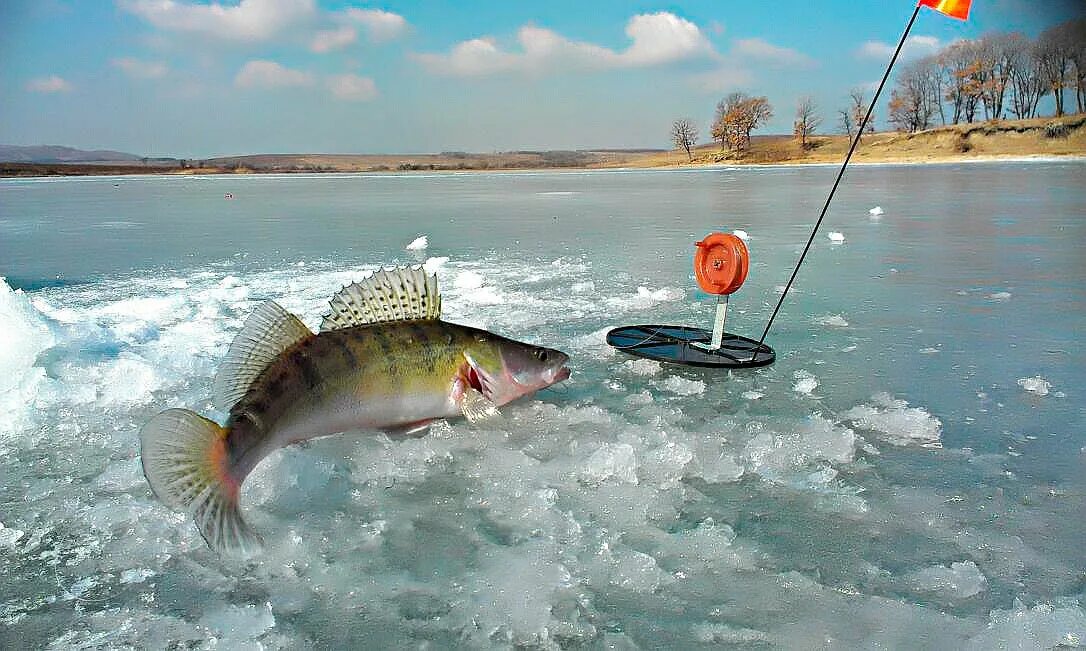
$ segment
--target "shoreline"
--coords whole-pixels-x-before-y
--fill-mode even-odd
[[[269,169],[238,172],[229,170],[207,171],[178,170],[117,172],[93,172],[83,171],[66,174],[9,174],[0,172],[0,182],[19,181],[49,181],[72,180],[186,178],[205,180],[220,178],[236,179],[246,177],[270,178],[313,177],[367,177],[428,178],[490,174],[515,175],[653,172],[670,171],[685,172],[700,171],[817,167],[838,168],[843,161],[812,161],[792,160],[768,162],[700,162],[676,164],[567,167],[442,169],[409,171],[393,170],[308,170],[290,171]],[[878,167],[974,164],[1086,163],[1086,153],[1076,154],[997,155],[964,157],[913,158],[850,161],[849,167]]]

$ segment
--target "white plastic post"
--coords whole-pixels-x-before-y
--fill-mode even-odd
[[[728,306],[729,296],[725,295],[722,301],[718,295],[715,320],[711,342],[708,344],[697,342],[691,344],[692,346],[708,351],[716,351],[720,349],[722,342]]]
[[[717,350],[721,347],[728,306],[729,297],[725,296],[722,303],[718,297],[717,307],[712,340],[711,345],[711,350]]]

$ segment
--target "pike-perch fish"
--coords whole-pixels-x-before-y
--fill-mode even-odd
[[[245,522],[239,510],[239,494],[245,478],[268,455],[279,448],[318,437],[354,430],[383,430],[392,437],[423,436],[434,420],[462,416],[475,423],[498,415],[498,407],[569,378],[568,356],[560,351],[516,341],[482,330],[440,320],[441,303],[436,277],[416,267],[381,270],[366,279],[345,287],[333,297],[318,334],[313,333],[298,318],[270,300],[260,305],[245,322],[230,347],[213,383],[214,406],[230,414],[224,426],[186,409],[167,409],[141,429],[141,457],[145,476],[157,497],[171,507],[191,512],[200,532],[213,550],[247,553],[259,549],[260,539]]]

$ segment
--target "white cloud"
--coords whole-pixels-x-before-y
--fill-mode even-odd
[[[261,41],[269,39],[285,29],[312,15],[315,10],[314,0],[241,0],[237,5],[225,5],[217,3],[203,4],[178,0],[119,0],[119,7],[139,16],[156,27],[164,30],[199,34],[230,41]]]
[[[366,30],[371,42],[383,42],[397,38],[405,33],[407,28],[407,22],[403,16],[391,12],[375,9],[365,9],[351,8],[342,12],[343,19],[361,26]]]
[[[26,87],[30,92],[47,93],[55,93],[70,92],[74,87],[66,80],[56,75],[51,75],[47,77],[37,78],[28,82]]]
[[[279,88],[297,86],[307,86],[312,84],[314,80],[311,74],[306,72],[287,68],[275,62],[266,60],[252,60],[243,65],[235,77],[234,84],[240,88]]]
[[[357,31],[352,27],[346,25],[336,29],[319,31],[315,34],[310,46],[311,50],[318,53],[324,53],[347,46],[355,42],[357,38]]]
[[[797,67],[810,67],[814,65],[814,61],[806,55],[793,49],[775,45],[759,38],[749,38],[735,41],[732,52],[750,59],[757,60],[779,65]]]
[[[164,63],[152,61],[145,61],[129,57],[113,58],[111,64],[115,67],[121,70],[131,77],[139,79],[151,79],[163,77],[167,74],[168,68]]]
[[[347,73],[340,75],[334,75],[328,78],[328,85],[333,95],[340,99],[352,101],[369,101],[377,97],[378,92],[374,81],[370,78]]]
[[[901,55],[902,58],[917,58],[933,54],[939,51],[942,45],[938,37],[918,35],[908,37],[903,47]],[[888,61],[896,46],[878,41],[866,41],[858,50],[858,54],[863,57],[886,60]]]
[[[632,42],[625,50],[617,51],[595,44],[570,40],[549,29],[525,25],[517,33],[520,52],[503,50],[492,37],[483,37],[457,43],[447,54],[426,53],[415,56],[430,72],[459,76],[478,76],[511,71],[543,71],[549,69],[567,67],[590,69],[654,66],[691,58],[716,56],[709,42],[699,28],[691,22],[666,12],[633,16],[627,23],[625,32]]]

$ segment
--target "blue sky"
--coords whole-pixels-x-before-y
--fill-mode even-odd
[[[911,0],[726,0],[679,2],[399,2],[372,3],[307,0],[247,0],[211,3],[188,0],[6,0],[0,4],[0,142],[11,144],[62,144],[85,148],[109,148],[147,155],[195,157],[245,153],[478,151],[610,147],[667,147],[670,122],[677,117],[692,117],[706,134],[716,101],[734,90],[768,96],[776,114],[764,132],[789,132],[798,97],[812,95],[831,126],[833,113],[846,103],[848,90],[876,83],[913,7]],[[992,30],[1020,31],[1030,36],[1083,10],[1082,0],[974,0],[972,18],[965,24],[924,9],[913,30],[912,56]]]

